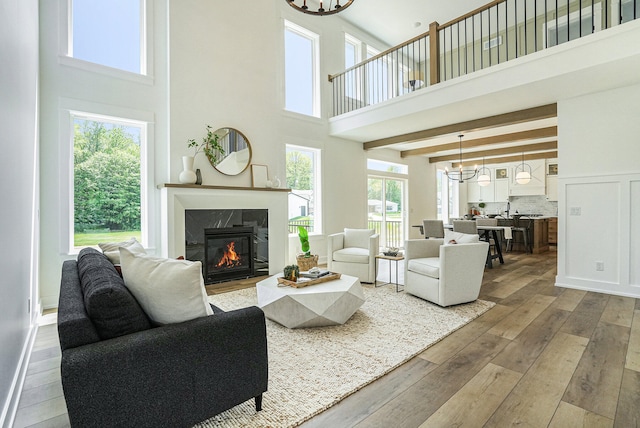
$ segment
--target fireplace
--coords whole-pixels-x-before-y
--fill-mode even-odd
[[[205,283],[209,284],[226,280],[251,277],[255,275],[254,262],[255,256],[253,227],[230,227],[228,228],[213,228],[205,229],[205,261],[203,265]]]

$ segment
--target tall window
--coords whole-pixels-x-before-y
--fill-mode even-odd
[[[306,147],[287,145],[286,150],[286,184],[292,190],[289,196],[288,204],[289,220],[289,233],[297,233],[299,226],[303,226],[311,233],[321,233],[320,178],[320,150]]]
[[[362,51],[363,43],[355,37],[345,33],[345,69],[347,69],[354,66],[362,61]],[[345,88],[346,96],[356,101],[362,101],[362,91],[361,87],[362,83],[362,75],[363,71],[361,68],[357,68],[346,73],[345,78]]]
[[[406,194],[408,166],[384,161],[368,159],[367,166],[369,171],[368,180],[368,228],[373,229],[380,235],[380,246],[385,247],[403,247],[407,234],[407,224],[406,220],[407,214],[406,204],[407,198]]]
[[[285,20],[285,110],[312,116],[320,117],[319,86],[319,36],[305,29]]]
[[[449,223],[449,218],[459,216],[458,191],[458,186],[454,186],[454,182],[446,177],[445,172],[446,171],[438,169],[436,174],[437,186],[437,218],[442,219],[445,223]]]
[[[68,55],[74,58],[118,69],[140,74],[146,74],[145,12],[145,0],[111,0],[107,1],[85,0],[70,0],[70,15]]]
[[[139,122],[81,113],[72,113],[73,157],[73,248],[95,245],[101,242],[125,241],[134,236],[143,243],[143,196],[144,170],[142,162],[146,139],[146,124]]]

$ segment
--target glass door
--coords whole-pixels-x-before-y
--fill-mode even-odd
[[[406,180],[374,176],[370,175],[368,179],[368,227],[375,230],[380,236],[380,244],[381,248],[395,247],[399,248],[403,247],[406,234],[405,190],[406,188]]]

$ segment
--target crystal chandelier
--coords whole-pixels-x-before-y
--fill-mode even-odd
[[[454,171],[449,171],[448,168],[445,168],[445,173],[448,179],[462,183],[466,180],[472,179],[479,172],[476,165],[473,170],[464,170],[462,162],[462,140],[463,134],[459,134],[459,149],[460,157],[459,166],[458,170]]]
[[[522,157],[522,163],[523,164],[516,166],[515,170],[516,176],[515,178],[517,183],[522,185],[530,183],[531,178],[531,169],[530,165],[524,163],[524,151]]]
[[[328,9],[324,9],[323,4],[327,4],[327,1],[320,1],[318,10],[310,10],[307,4],[307,0],[286,0],[289,5],[295,9],[306,14],[317,15],[321,16],[335,14],[342,11],[348,7],[352,4],[354,0],[347,0],[344,4],[340,5],[340,0],[336,0],[334,7],[333,0],[329,0],[329,4]],[[302,3],[301,7],[296,3]]]

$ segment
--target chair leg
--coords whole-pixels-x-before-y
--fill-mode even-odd
[[[255,397],[255,403],[256,411],[261,411],[262,409],[262,401],[263,395],[261,394]]]

